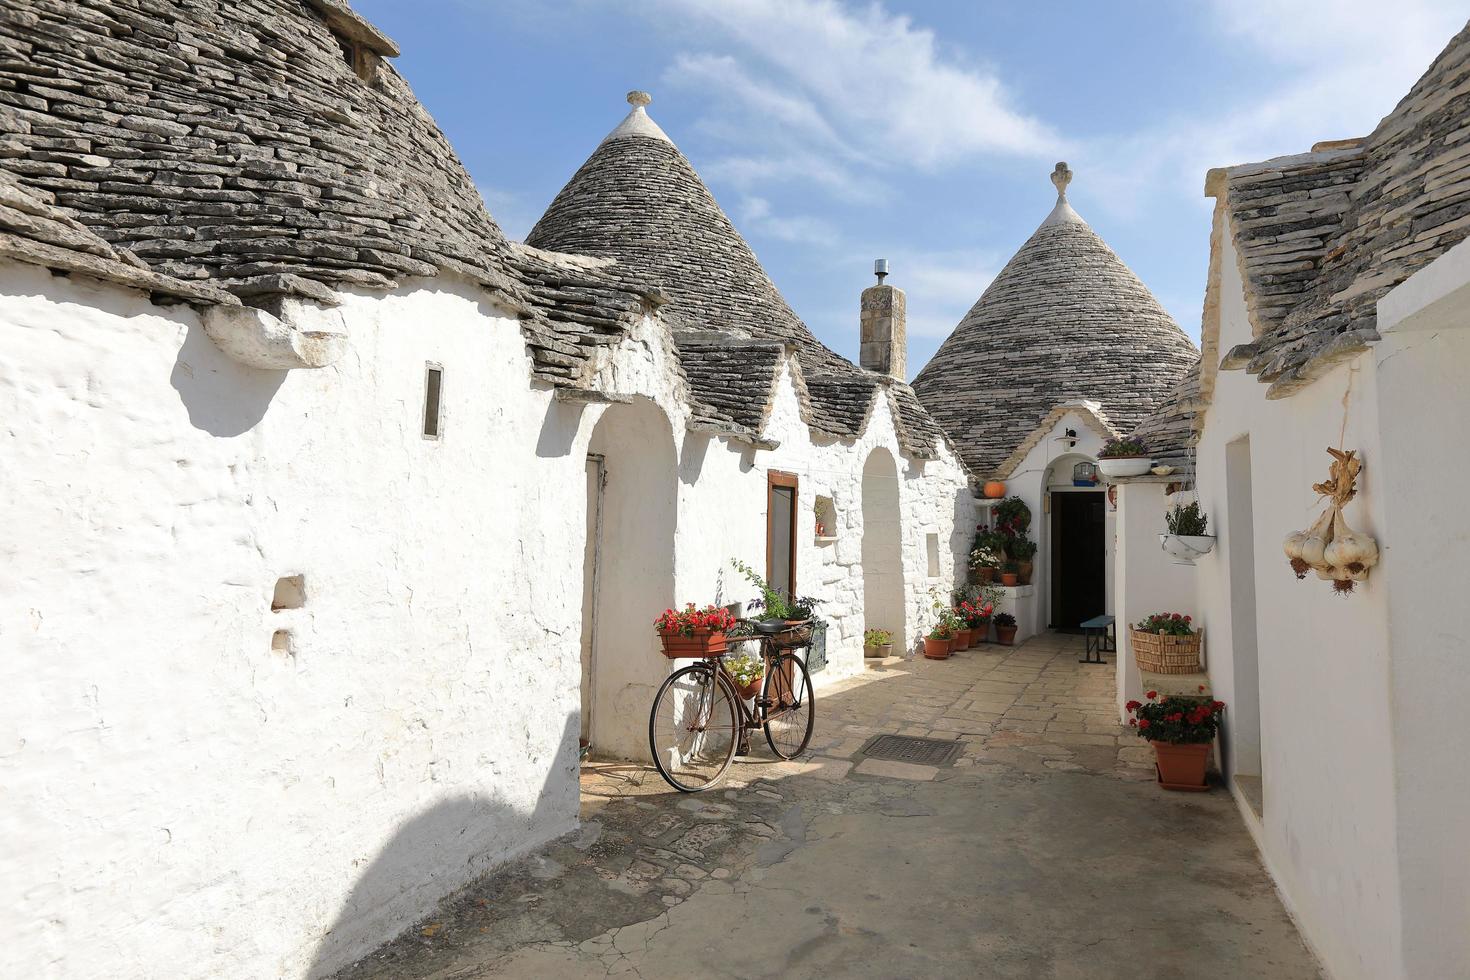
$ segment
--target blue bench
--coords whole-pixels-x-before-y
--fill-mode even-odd
[[[1085,656],[1078,662],[1102,664],[1106,662],[1103,657],[1103,653],[1116,652],[1116,639],[1113,630],[1116,618],[1111,615],[1100,615],[1087,620],[1079,624],[1084,636]]]

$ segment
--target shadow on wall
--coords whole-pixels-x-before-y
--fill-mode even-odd
[[[526,854],[545,842],[574,829],[578,811],[578,715],[569,715],[533,808],[507,802],[493,785],[477,793],[461,792],[437,802],[404,822],[360,875],[333,922],[320,939],[305,977],[322,978],[341,970],[398,935],[432,912],[443,899],[507,862]]]
[[[695,486],[700,476],[705,459],[713,439],[709,434],[686,432],[683,439],[683,446],[679,456],[679,478],[686,486]]]
[[[536,449],[537,456],[541,458],[559,458],[568,455],[576,437],[585,405],[580,402],[564,402],[553,399],[548,406],[538,438]]]
[[[180,349],[169,381],[178,393],[194,427],[219,437],[233,437],[248,431],[262,419],[276,393],[284,382],[288,372],[251,368],[233,361],[210,340],[201,325],[191,325]]]

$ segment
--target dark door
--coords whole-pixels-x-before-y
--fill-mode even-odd
[[[1106,613],[1105,498],[1102,492],[1052,493],[1051,522],[1052,628],[1075,631],[1084,620]]]

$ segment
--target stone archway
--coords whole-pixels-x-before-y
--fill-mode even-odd
[[[861,559],[863,574],[864,629],[882,628],[892,631],[895,650],[907,650],[906,610],[902,556],[898,469],[893,456],[887,449],[877,448],[871,453],[864,465],[861,489],[862,526]]]
[[[668,672],[668,664],[659,651],[652,622],[674,602],[674,545],[677,499],[676,454],[669,419],[653,402],[641,398],[628,405],[612,405],[600,419],[589,442],[587,473],[588,517],[583,603],[582,684],[583,737],[589,739],[594,756],[643,760],[647,754],[647,718],[656,689]]]

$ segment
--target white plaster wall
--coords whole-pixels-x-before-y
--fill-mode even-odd
[[[186,308],[154,308],[140,295],[19,266],[0,266],[0,404],[6,418],[2,496],[10,533],[0,538],[1,774],[7,805],[0,811],[1,973],[14,976],[294,976],[336,968],[429,909],[438,898],[492,864],[574,827],[583,454],[548,449],[574,440],[580,418],[527,386],[527,360],[517,325],[448,279],[381,298],[346,297],[351,351],[330,369],[284,373],[245,369],[221,355]],[[425,361],[445,365],[443,440],[424,440],[420,432]],[[306,576],[306,607],[272,614],[272,585],[288,573]],[[291,655],[271,650],[275,630],[291,630]]]
[[[1372,358],[1364,356],[1338,369],[1287,400],[1267,401],[1264,386],[1245,372],[1220,372],[1197,452],[1199,498],[1222,540],[1213,554],[1197,562],[1198,620],[1208,631],[1211,686],[1227,704],[1235,697],[1231,621],[1225,446],[1245,434],[1251,447],[1264,814],[1258,837],[1265,859],[1309,940],[1338,979],[1404,977],[1395,796],[1394,738],[1387,694],[1390,682],[1386,585],[1395,579],[1392,541],[1382,536],[1386,461],[1380,450]],[[1360,449],[1367,466],[1357,499],[1347,508],[1351,524],[1379,536],[1385,561],[1350,599],[1341,598],[1313,575],[1298,582],[1287,567],[1280,539],[1309,525],[1321,509],[1311,485],[1327,477],[1327,445],[1335,446]],[[1227,234],[1222,257],[1220,351],[1251,339],[1235,255]],[[1342,402],[1351,378],[1352,390],[1346,421]]]
[[[13,533],[0,540],[0,690],[7,692],[0,718],[0,897],[5,935],[0,971],[8,975],[277,977],[324,974],[359,956],[479,873],[574,826],[586,505],[584,460],[607,406],[562,402],[527,384],[529,365],[519,329],[476,288],[445,277],[386,296],[343,296],[351,347],[339,363],[318,371],[267,372],[242,367],[217,351],[187,307],[156,308],[136,293],[12,264],[0,268],[0,409],[6,414],[0,494]],[[930,585],[948,595],[975,522],[962,471],[946,449],[939,461],[904,460],[882,400],[855,442],[811,439],[789,376],[782,380],[766,435],[782,442],[773,453],[689,431],[665,332],[647,320],[601,364],[602,388],[648,399],[678,452],[672,601],[747,599],[751,590],[730,580],[730,557],[764,565],[766,470],[800,475],[798,586],[828,600],[830,679],[862,669],[861,472],[870,452],[882,446],[899,461],[908,636],[928,628]],[[647,718],[618,695],[653,685],[670,664],[648,658],[610,694],[639,751]],[[442,440],[420,436],[425,362],[444,366]],[[271,612],[272,586],[281,575],[305,575],[305,608]],[[817,493],[835,498],[840,540],[817,545],[812,505]],[[652,615],[625,625],[653,649]],[[945,559],[930,577],[925,541],[932,533]],[[274,631],[290,631],[291,653],[272,650]]]
[[[1119,485],[1114,526],[1113,603],[1117,635],[1116,681],[1119,719],[1128,717],[1122,706],[1128,699],[1141,699],[1143,691],[1127,628],[1154,613],[1177,612],[1198,618],[1195,585],[1197,567],[1175,564],[1161,549],[1158,535],[1166,529],[1165,515],[1172,502],[1165,494],[1165,484],[1140,482]],[[1215,647],[1214,631],[1207,631],[1204,652],[1208,663]],[[1218,672],[1212,672],[1212,685]]]

